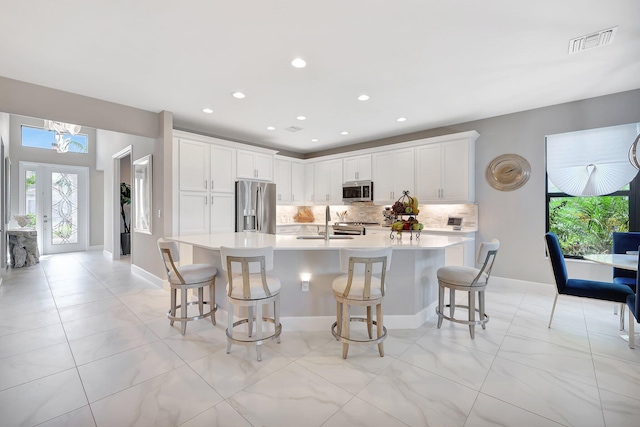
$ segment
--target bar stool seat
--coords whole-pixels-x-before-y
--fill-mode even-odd
[[[468,325],[471,338],[475,338],[475,326],[480,324],[484,330],[489,319],[485,311],[485,292],[489,279],[491,271],[500,243],[496,238],[489,242],[484,242],[480,244],[477,257],[477,263],[482,265],[481,269],[464,266],[446,266],[438,269],[437,276],[439,286],[438,303],[436,310],[438,317],[437,329],[441,327],[443,319]],[[455,303],[455,290],[468,292],[468,305],[459,305]],[[464,320],[455,318],[455,308],[463,308],[468,310],[468,320]],[[444,305],[444,288],[450,289],[449,304]],[[444,312],[444,307],[449,307],[449,317]],[[476,309],[475,298],[478,293],[478,309]],[[475,312],[479,313],[480,318],[476,321]]]
[[[216,325],[215,313],[218,309],[215,300],[215,278],[218,272],[214,265],[206,264],[193,264],[182,266],[177,266],[174,264],[180,260],[177,242],[170,242],[160,238],[157,243],[164,263],[171,291],[171,305],[166,315],[173,327],[175,321],[181,321],[181,334],[185,335],[187,322],[211,317],[212,324]],[[198,301],[187,301],[188,289],[198,289]],[[187,306],[198,305],[198,316],[188,316]],[[209,286],[210,301],[205,301],[203,290]],[[176,304],[178,289],[181,293],[181,305]],[[210,311],[204,312],[204,305],[210,305]],[[177,315],[177,309],[180,309],[180,316]]]
[[[279,344],[282,327],[279,318],[279,311],[281,283],[278,278],[266,275],[266,272],[273,269],[273,247],[255,248],[237,248],[221,247],[220,251],[223,270],[227,271],[228,279],[227,291],[228,311],[228,318],[226,334],[227,338],[227,354],[230,353],[232,344],[256,345],[257,360],[261,362],[263,341],[273,339]],[[240,320],[234,322],[234,316],[235,306],[247,307],[247,317],[241,317]],[[247,324],[247,336],[241,338],[234,334],[234,330],[237,326]],[[273,317],[263,316],[263,305],[273,303]],[[274,325],[273,330],[266,335],[263,326],[263,321]],[[252,328],[255,321],[255,334]]]
[[[335,278],[332,284],[333,293],[337,303],[336,321],[331,328],[332,335],[339,341],[343,342],[343,358],[346,360],[350,344],[378,344],[379,356],[384,357],[383,341],[387,338],[387,331],[383,324],[382,302],[385,292],[385,276],[390,267],[392,247],[381,249],[366,250],[356,249],[340,249],[340,262],[341,270],[349,274]],[[367,322],[368,339],[354,339],[350,333],[350,325],[352,321]],[[357,317],[352,317],[349,312],[349,306],[365,306],[367,311],[367,318]],[[376,321],[373,320],[372,311],[372,306],[376,306]],[[372,325],[376,325],[377,334],[374,339],[372,332]]]

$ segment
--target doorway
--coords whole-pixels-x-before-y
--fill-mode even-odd
[[[31,221],[37,231],[38,246],[42,251],[43,255],[87,250],[88,226],[88,181],[89,169],[85,167],[24,162],[20,162],[19,167],[20,180],[19,209],[20,214],[31,216]]]
[[[118,260],[124,256],[129,257],[133,249],[133,243],[130,232],[131,222],[131,216],[133,199],[131,197],[131,155],[132,147],[128,146],[112,156],[113,160],[113,213],[112,260]],[[126,189],[128,186],[128,198]]]

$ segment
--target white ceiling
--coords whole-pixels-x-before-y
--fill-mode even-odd
[[[519,0],[176,0],[97,1],[75,0],[1,0],[0,75],[11,78],[156,112],[164,110],[173,112],[175,127],[302,153],[306,153],[498,115],[640,88],[640,0]],[[569,39],[618,26],[614,43],[568,56]],[[294,69],[289,62],[299,55],[309,63],[305,69]],[[230,95],[238,89],[248,95],[240,101]],[[294,125],[304,129],[293,134],[284,129]],[[358,94],[369,94],[370,101],[357,101]],[[205,106],[214,110],[213,115],[201,112]],[[308,117],[304,122],[296,119],[299,114]],[[396,122],[397,117],[407,117],[404,123]]]

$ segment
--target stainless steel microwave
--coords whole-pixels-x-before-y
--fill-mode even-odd
[[[373,201],[373,185],[372,181],[354,181],[352,182],[348,182],[343,184],[343,203],[362,202]]]

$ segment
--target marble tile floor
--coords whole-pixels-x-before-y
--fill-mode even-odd
[[[131,273],[127,260],[112,262],[99,253],[87,252],[42,257],[39,265],[4,271],[0,297],[0,426],[300,426],[563,426],[637,426],[640,422],[640,346],[632,351],[619,336],[618,319],[609,303],[565,297],[559,300],[552,329],[546,328],[555,290],[551,286],[494,278],[487,292],[487,310],[491,317],[486,330],[476,329],[476,340],[471,340],[466,326],[446,322],[437,330],[434,317],[416,330],[389,330],[385,358],[378,357],[376,347],[351,347],[348,360],[341,359],[341,347],[327,331],[283,332],[281,344],[269,343],[263,351],[263,362],[256,362],[254,349],[235,345],[227,356],[223,325],[213,326],[207,319],[189,324],[186,337],[179,334],[178,324],[171,328],[164,315],[170,302],[168,292]]]

